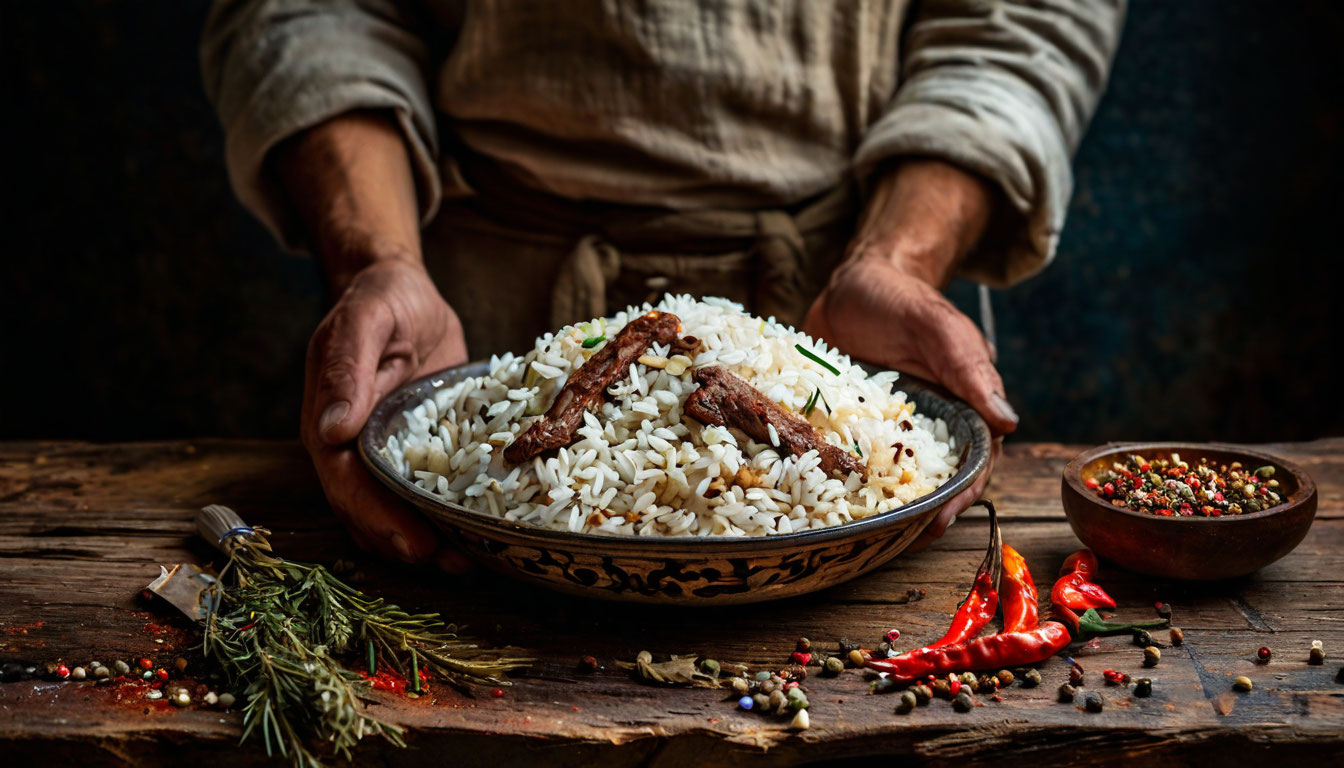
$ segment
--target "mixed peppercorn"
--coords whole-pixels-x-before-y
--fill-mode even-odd
[[[1124,462],[1113,462],[1112,467],[1084,480],[1085,485],[1113,505],[1160,516],[1195,516],[1216,517],[1258,512],[1286,501],[1286,496],[1280,493],[1280,482],[1274,478],[1276,468],[1270,464],[1250,471],[1240,463],[1214,464],[1203,458],[1191,465],[1174,452],[1170,458],[1147,459],[1138,455],[1129,455]]]

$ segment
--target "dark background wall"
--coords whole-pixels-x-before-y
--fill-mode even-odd
[[[1339,367],[1341,172],[1344,3],[1258,0],[1135,0],[1109,89],[1077,160],[1077,192],[1057,261],[1044,275],[995,296],[1003,376],[1023,419],[1020,438],[1091,442],[1127,438],[1259,440],[1302,439],[1344,432],[1337,381],[1328,374]],[[295,435],[305,339],[321,313],[321,289],[311,263],[282,253],[231,197],[223,170],[221,133],[200,91],[196,46],[206,1],[120,3],[85,1],[22,4],[3,10],[5,170],[4,266],[0,268],[1,438],[71,437],[112,440],[186,436],[285,437]],[[951,294],[973,313],[974,290],[958,284]]]

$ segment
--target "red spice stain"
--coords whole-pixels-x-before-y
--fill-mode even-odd
[[[392,671],[381,671],[374,675],[370,675],[362,670],[359,676],[369,681],[374,690],[388,691],[404,695],[407,691],[408,679]],[[427,694],[430,690],[429,684],[430,678],[427,672],[423,669],[419,671],[421,682],[421,689],[420,694]]]
[[[39,621],[31,623],[17,625],[10,627],[3,629],[3,634],[8,635],[27,635],[31,629],[41,629],[44,625],[44,621]]]

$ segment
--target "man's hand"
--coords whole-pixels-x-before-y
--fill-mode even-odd
[[[301,435],[331,506],[360,546],[410,563],[434,558],[445,570],[464,571],[468,563],[458,552],[439,548],[435,532],[427,522],[378,483],[361,464],[352,444],[379,398],[413,377],[467,361],[462,326],[429,277],[421,261],[415,184],[405,146],[390,114],[351,112],[303,132],[276,149],[274,166],[305,232],[310,249],[320,261],[335,304],[314,333],[307,354]]]
[[[985,181],[939,161],[907,161],[885,175],[877,184],[847,258],[809,311],[804,330],[858,359],[938,382],[977,410],[997,437],[1014,430],[1019,420],[1004,396],[1004,385],[994,365],[994,355],[977,326],[940,293],[984,231],[992,213],[993,193]],[[939,536],[961,511],[977,500],[990,476],[987,470],[972,487],[951,501],[928,529],[926,536]],[[990,465],[1000,449],[996,439]]]
[[[436,534],[426,521],[384,488],[364,469],[352,444],[376,403],[387,393],[411,378],[467,361],[461,324],[421,266],[404,261],[390,260],[370,264],[354,278],[313,335],[308,349],[302,419],[302,441],[311,456],[330,505],[360,546],[410,563],[433,558],[438,548]],[[446,552],[440,559],[446,567],[458,571],[459,559]]]

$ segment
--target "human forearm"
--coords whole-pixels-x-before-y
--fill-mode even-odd
[[[995,192],[989,183],[952,165],[936,160],[914,159],[899,163],[878,176],[851,246],[852,258],[872,259],[889,264],[938,288],[944,288],[954,275],[959,265],[984,233],[995,206]]]
[[[291,138],[275,150],[275,170],[315,256],[320,261],[332,295],[339,295],[358,272],[377,261],[398,260],[420,263],[418,210],[414,175],[403,138],[391,116],[383,112],[352,112],[324,122]]]

